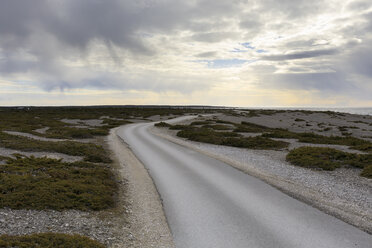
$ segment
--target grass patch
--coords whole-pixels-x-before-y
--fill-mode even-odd
[[[0,247],[9,248],[17,247],[20,248],[74,248],[104,248],[105,246],[98,242],[83,236],[75,234],[75,235],[62,234],[58,233],[39,233],[41,234],[36,234],[20,236],[0,235]]]
[[[217,132],[210,129],[202,128],[196,129],[188,129],[177,132],[177,136],[189,139],[189,140],[207,143],[213,144],[245,148],[256,149],[279,149],[287,147],[288,143],[281,141],[277,141],[270,139],[262,137],[244,137],[234,132]]]
[[[195,121],[190,124],[191,126],[200,125],[206,125],[212,123],[212,121],[207,120],[205,121]]]
[[[333,170],[340,167],[344,165],[348,165],[364,169],[360,175],[367,177],[371,177],[370,173],[371,169],[370,167],[372,163],[372,154],[357,154],[349,153],[337,150],[337,149],[321,147],[301,147],[290,151],[286,157],[286,160],[294,165],[309,168],[317,168],[325,170]]]
[[[372,164],[371,164],[367,166],[363,169],[363,170],[360,175],[367,178],[372,178]]]
[[[111,160],[105,151],[101,146],[89,143],[84,143],[69,141],[53,142],[36,140],[25,137],[7,134],[0,132],[0,146],[4,147],[18,150],[23,151],[45,151],[62,153],[74,156],[83,156],[85,160],[90,162],[105,163],[110,163]]]
[[[171,127],[172,125],[165,122],[158,122],[160,123],[155,123],[154,126],[159,127]]]
[[[232,127],[224,125],[219,124],[215,124],[213,125],[203,125],[202,128],[210,128],[214,130],[232,130]]]
[[[307,143],[320,144],[324,144],[343,145],[348,146],[353,149],[368,152],[372,151],[372,143],[366,140],[361,139],[353,137],[328,136],[325,136],[313,133],[297,133],[293,132],[283,129],[277,129],[273,130],[269,130],[271,131],[262,135],[263,137],[278,138],[287,138],[296,139],[300,142]]]
[[[14,209],[38,209],[36,210],[49,209],[62,210],[67,209],[90,210],[100,210],[109,208],[114,205],[114,195],[116,191],[116,186],[113,175],[109,168],[104,166],[85,162],[65,163],[55,159],[45,158],[25,157],[17,156],[15,159],[9,158],[4,165],[0,165],[0,208],[8,207]]]
[[[267,127],[260,125],[252,123],[242,121],[241,124],[237,124],[235,125],[236,127],[234,131],[235,132],[240,132],[257,133],[261,133],[271,129]]]

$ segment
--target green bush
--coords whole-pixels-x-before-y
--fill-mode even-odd
[[[111,160],[104,149],[101,146],[89,143],[84,143],[69,141],[53,142],[36,140],[21,136],[11,135],[4,133],[0,132],[0,146],[1,146],[22,151],[44,151],[57,152],[66,154],[74,156],[83,156],[85,160],[90,162],[107,163],[111,162]]]
[[[5,248],[59,248],[104,248],[105,246],[98,242],[83,236],[75,234],[75,235],[62,234],[58,233],[39,233],[41,234],[36,234],[20,236],[0,235],[0,247]]]
[[[207,125],[203,125],[202,128],[210,128],[216,130],[231,130],[232,128],[232,127],[225,125],[217,124],[213,125],[209,124]]]
[[[319,168],[325,170],[333,170],[342,166],[345,165],[361,168],[363,169],[362,176],[370,177],[369,173],[372,168],[369,168],[372,163],[372,154],[358,154],[343,152],[332,148],[318,147],[299,147],[301,148],[294,149],[289,152],[286,157],[286,160],[294,165],[309,168]]]
[[[83,162],[65,163],[55,159],[46,158],[24,157],[18,156],[14,159],[8,159],[6,164],[0,165],[0,208],[8,207],[14,209],[52,209],[59,210],[68,209],[91,210],[100,210],[112,207],[114,206],[114,195],[116,191],[116,185],[114,176],[108,167],[91,163]]]
[[[364,168],[362,172],[361,171],[361,176],[368,178],[372,178],[372,164],[369,165],[365,167]]]
[[[179,131],[177,134],[177,136],[190,139],[189,140],[220,145],[224,145],[229,146],[246,148],[255,149],[280,149],[285,147],[289,144],[285,142],[272,140],[267,138],[259,137],[243,137],[237,133],[231,132],[217,132],[210,129],[204,128],[199,128],[197,129],[190,129]]]
[[[168,123],[164,122],[158,122],[160,123],[155,123],[154,126],[159,127],[171,127],[172,125]]]

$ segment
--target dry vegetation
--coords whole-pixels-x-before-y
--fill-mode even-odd
[[[31,248],[83,248],[104,248],[105,246],[96,241],[90,239],[79,235],[56,234],[54,233],[44,233],[40,234],[35,234],[22,236],[18,236],[0,235],[0,247],[4,247]]]
[[[328,170],[333,170],[342,166],[350,166],[362,169],[361,176],[371,178],[372,158],[372,144],[369,140],[353,136],[349,131],[353,129],[359,129],[355,126],[341,126],[335,127],[341,132],[341,136],[333,135],[323,135],[313,132],[296,132],[283,128],[271,128],[246,121],[236,122],[223,120],[216,118],[210,119],[202,119],[194,121],[187,125],[173,125],[163,122],[156,124],[156,126],[168,128],[172,130],[178,130],[177,136],[195,141],[214,144],[253,149],[268,149],[275,150],[287,148],[288,143],[280,139],[292,139],[302,143],[326,145],[342,145],[368,154],[359,154],[349,153],[330,148],[316,147],[302,147],[290,151],[287,157],[287,161],[298,166]],[[282,113],[292,113],[294,117],[299,114],[303,116],[309,116],[315,113],[325,114],[332,118],[340,118],[345,116],[345,114],[326,111],[327,112],[305,111],[265,110],[241,110],[239,111],[229,110],[224,111],[225,116],[242,117],[246,120],[253,117],[268,116],[272,116]],[[307,127],[313,126],[310,122],[300,118],[293,118],[291,126],[296,125],[293,123],[301,123]],[[317,127],[322,128],[319,132],[324,132],[332,130],[332,127],[326,127],[326,123],[317,123]],[[246,137],[241,134],[248,133],[257,134],[253,137]],[[353,121],[353,123],[360,123],[369,125],[369,122],[359,121]]]

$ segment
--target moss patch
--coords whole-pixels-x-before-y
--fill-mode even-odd
[[[78,235],[71,235],[55,233],[44,233],[40,234],[34,234],[30,235],[20,236],[0,235],[0,247],[9,248],[17,247],[22,248],[76,248],[102,248],[106,247],[102,244],[89,238]]]
[[[325,170],[333,170],[342,166],[347,165],[356,167],[364,169],[360,175],[367,177],[371,177],[372,154],[356,154],[344,152],[332,148],[318,147],[301,147],[290,151],[286,157],[286,160],[294,165],[309,168],[319,168]]]
[[[8,207],[14,209],[52,209],[59,210],[68,209],[91,210],[100,210],[109,208],[114,206],[114,195],[116,191],[116,184],[112,173],[109,168],[104,166],[85,162],[64,163],[59,160],[47,158],[23,157],[18,156],[16,159],[8,159],[6,164],[0,166],[0,208]]]
[[[229,146],[246,148],[255,149],[281,149],[287,147],[288,143],[281,141],[276,141],[268,138],[258,137],[244,137],[234,132],[217,132],[212,130],[208,128],[189,128],[178,132],[177,136],[189,139],[189,140],[220,145],[224,145]]]
[[[348,146],[353,149],[369,152],[372,151],[372,143],[366,140],[361,139],[353,137],[330,136],[326,136],[320,135],[313,133],[299,133],[293,132],[283,129],[273,129],[262,135],[263,137],[280,138],[289,138],[296,139],[300,142],[306,143],[321,144],[326,144],[343,145]]]
[[[83,156],[86,161],[93,162],[99,162],[108,163],[112,161],[101,146],[89,143],[84,143],[69,141],[54,142],[42,141],[20,136],[12,135],[0,132],[0,146],[4,147],[18,150],[23,151],[45,151],[62,153],[74,156]]]

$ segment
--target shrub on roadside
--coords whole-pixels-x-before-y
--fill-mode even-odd
[[[114,195],[116,191],[116,185],[114,176],[108,167],[91,163],[83,162],[65,163],[60,160],[46,158],[24,157],[18,156],[14,159],[10,157],[5,163],[0,165],[0,208],[8,207],[14,209],[49,209],[60,210],[67,209],[90,210],[101,210],[114,206]]]
[[[98,242],[83,236],[75,234],[73,235],[57,233],[38,233],[40,234],[35,234],[19,236],[1,235],[0,238],[0,247],[5,248],[11,248],[15,247],[22,248],[75,248],[104,248],[105,246]]]
[[[306,146],[291,150],[287,155],[285,159],[289,162],[294,165],[309,168],[317,168],[325,170],[333,170],[342,166],[347,165],[363,169],[361,176],[371,177],[372,154],[357,154],[340,151],[336,149],[323,147],[306,147]]]

